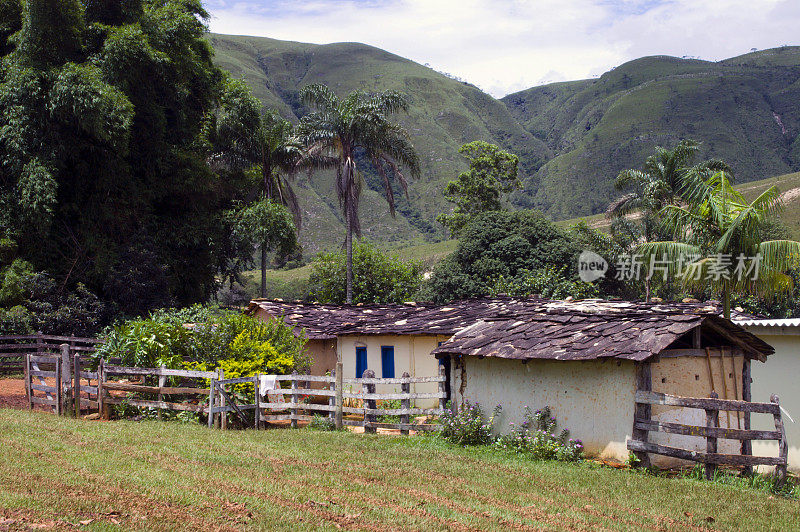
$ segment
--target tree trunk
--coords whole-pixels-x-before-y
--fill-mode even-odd
[[[723,315],[726,319],[730,319],[731,315],[731,296],[730,292],[727,288],[723,288]]]
[[[352,265],[353,259],[353,255],[352,226],[350,213],[347,211],[346,218],[346,296],[346,304],[352,304],[353,296],[353,269]],[[352,207],[348,207],[348,211]]]
[[[267,251],[266,246],[262,245],[261,248],[261,297],[266,299],[266,277],[267,255]]]

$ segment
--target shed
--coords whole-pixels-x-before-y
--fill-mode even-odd
[[[452,398],[456,405],[465,402],[478,403],[488,410],[499,404],[504,408],[499,430],[506,431],[510,423],[521,422],[526,405],[534,410],[550,405],[561,427],[569,429],[572,436],[583,440],[586,453],[622,461],[628,457],[626,442],[633,436],[636,389],[642,389],[688,397],[708,397],[713,389],[722,398],[747,400],[750,387],[749,368],[752,360],[763,361],[774,352],[772,347],[741,327],[719,316],[716,306],[705,307],[697,304],[653,304],[592,300],[571,302],[539,300],[531,303],[512,315],[484,318],[463,329],[433,351],[436,357],[450,359]],[[705,425],[704,412],[654,405],[651,416],[655,421]],[[703,451],[706,442],[690,436],[658,433],[650,435],[653,443]],[[740,450],[738,441],[720,440],[720,452],[735,454]],[[674,460],[654,455],[653,463],[661,467],[674,465]],[[721,417],[721,427],[736,427],[740,421]]]

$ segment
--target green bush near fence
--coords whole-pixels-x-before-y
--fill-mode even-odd
[[[146,319],[127,320],[106,330],[106,342],[100,346],[93,356],[97,359],[120,358],[122,365],[137,367],[165,367],[179,369],[213,370],[219,368],[223,369],[227,378],[247,377],[260,373],[284,374],[307,369],[311,362],[305,348],[306,339],[280,320],[262,321],[237,312],[196,305],[185,309],[172,309],[155,311]],[[244,385],[234,391],[252,395],[252,386]]]

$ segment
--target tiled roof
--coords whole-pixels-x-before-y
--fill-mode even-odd
[[[453,336],[433,353],[441,353],[523,359],[542,358],[561,360],[585,360],[610,357],[637,360],[643,360],[660,352],[684,334],[699,325],[704,324],[760,358],[774,352],[770,346],[731,322],[718,316],[719,308],[716,304],[688,303],[645,303],[600,300],[554,301],[532,298],[499,297],[495,298],[463,300],[442,305],[420,303],[379,305],[330,305],[272,300],[253,300],[248,311],[253,313],[260,308],[269,314],[305,330],[308,337],[314,339],[330,339],[345,335],[408,335],[419,334]]]

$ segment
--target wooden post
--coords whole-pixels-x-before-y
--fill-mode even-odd
[[[719,427],[719,410],[713,409],[706,409],[706,426],[710,428]],[[712,436],[707,436],[707,447],[706,452],[708,455],[717,454],[717,438]],[[705,466],[705,475],[707,480],[713,480],[715,472],[717,468],[716,464],[706,463]],[[712,392],[710,396],[713,399],[717,399],[719,395],[715,392]]]
[[[102,419],[106,419],[105,402],[105,389],[104,391],[105,376],[104,359],[100,359],[98,367],[98,374],[97,385],[98,391],[97,395],[98,407],[98,413]]]
[[[61,377],[58,381],[58,386],[62,388],[61,397],[62,402],[61,409],[62,414],[66,415],[67,412],[71,410],[72,396],[73,396],[71,388],[72,377],[70,349],[69,344],[64,343],[60,345],[61,361]]]
[[[299,401],[299,396],[296,391],[298,387],[297,375],[298,375],[297,371],[292,371],[291,390],[291,398],[293,406],[290,410],[291,417],[290,424],[291,428],[297,428],[298,424],[297,416],[298,414],[298,409],[296,405]]]
[[[80,377],[81,369],[80,355],[76,353],[73,356],[73,371],[74,375],[73,390],[73,396],[75,412],[75,417],[80,419],[81,411],[81,394],[80,392],[81,388],[80,384],[81,376]]]
[[[743,359],[742,378],[742,400],[749,402],[751,401],[751,360],[745,355]],[[752,444],[751,440],[742,440],[741,445],[741,455],[752,455]],[[743,413],[743,425],[745,430],[749,430],[751,427],[751,414],[748,410]],[[747,466],[744,471],[750,475],[753,471],[752,467]]]
[[[777,485],[782,486],[786,480],[787,474],[788,446],[784,427],[783,425],[778,396],[772,393],[770,400],[773,403],[778,407],[774,417],[776,431],[781,432],[781,439],[779,442],[779,457],[782,461],[782,464],[775,467],[775,476]]]
[[[56,415],[60,416],[62,414],[63,398],[62,373],[62,358],[55,358],[56,387],[55,385],[56,391],[55,404],[54,406]]]
[[[336,386],[335,382],[328,382],[328,391],[334,391],[334,395],[330,395],[328,398],[328,404],[331,408],[328,414],[329,419],[335,423],[335,415],[336,405],[335,394]],[[331,376],[335,377],[336,372],[334,368]]]
[[[636,428],[636,421],[650,422],[653,408],[648,404],[643,404],[635,403],[634,426],[632,432],[632,439],[644,442],[648,442],[648,431],[643,429]],[[650,361],[636,362],[636,391],[652,391],[651,366]],[[639,461],[639,467],[650,467],[650,461],[648,453],[637,451],[633,452]]]
[[[371,413],[367,413],[365,409],[375,409],[377,405],[376,399],[364,399],[363,401],[365,410],[363,423],[364,429],[364,433],[376,433],[377,431],[376,427],[369,425],[376,422],[377,416]],[[364,394],[374,394],[377,386],[373,384],[362,383],[362,390]],[[368,369],[363,372],[363,378],[372,379],[376,378],[373,370]]]
[[[402,398],[401,401],[401,408],[406,410],[411,408],[411,403],[410,398]],[[401,392],[405,394],[411,392],[411,385],[407,382],[403,382],[401,385]],[[402,414],[400,420],[401,424],[410,424],[410,418],[409,414]],[[409,434],[409,428],[401,428],[401,434],[405,435]],[[410,377],[409,372],[404,372],[401,377],[405,379]]]
[[[213,410],[215,406],[215,395],[216,379],[211,377],[210,381],[209,396],[208,425],[208,429],[213,428],[214,424],[214,415]]]
[[[161,403],[163,402],[163,395],[160,389],[166,385],[166,375],[159,375],[158,380],[159,393],[158,394],[158,402]],[[162,410],[160,406],[157,409],[157,418],[160,422],[162,419]],[[161,365],[160,368],[162,370],[167,366]]]
[[[218,414],[220,415],[220,422],[219,422],[221,430],[227,430],[227,411],[223,411]],[[224,394],[220,394],[220,406],[223,407],[227,406],[227,401]],[[218,380],[224,380],[224,371],[221,367],[218,370]],[[227,391],[226,386],[222,384],[221,389],[223,391]]]
[[[441,379],[438,385],[438,390],[440,394],[439,403],[439,409],[442,414],[446,407],[447,400],[445,396],[446,392],[445,379],[446,379],[445,368],[444,364],[438,364],[438,375]]]
[[[260,382],[260,374],[256,374],[254,378],[255,405],[254,422],[254,427],[257,431],[260,429],[261,409]]]
[[[335,414],[335,427],[337,430],[341,430],[343,426],[343,363],[339,360],[336,365],[335,376],[335,405],[336,409]]]
[[[25,354],[25,385],[26,393],[28,400],[29,410],[33,410],[33,404],[32,397],[33,393],[31,375],[31,369],[30,354]]]

